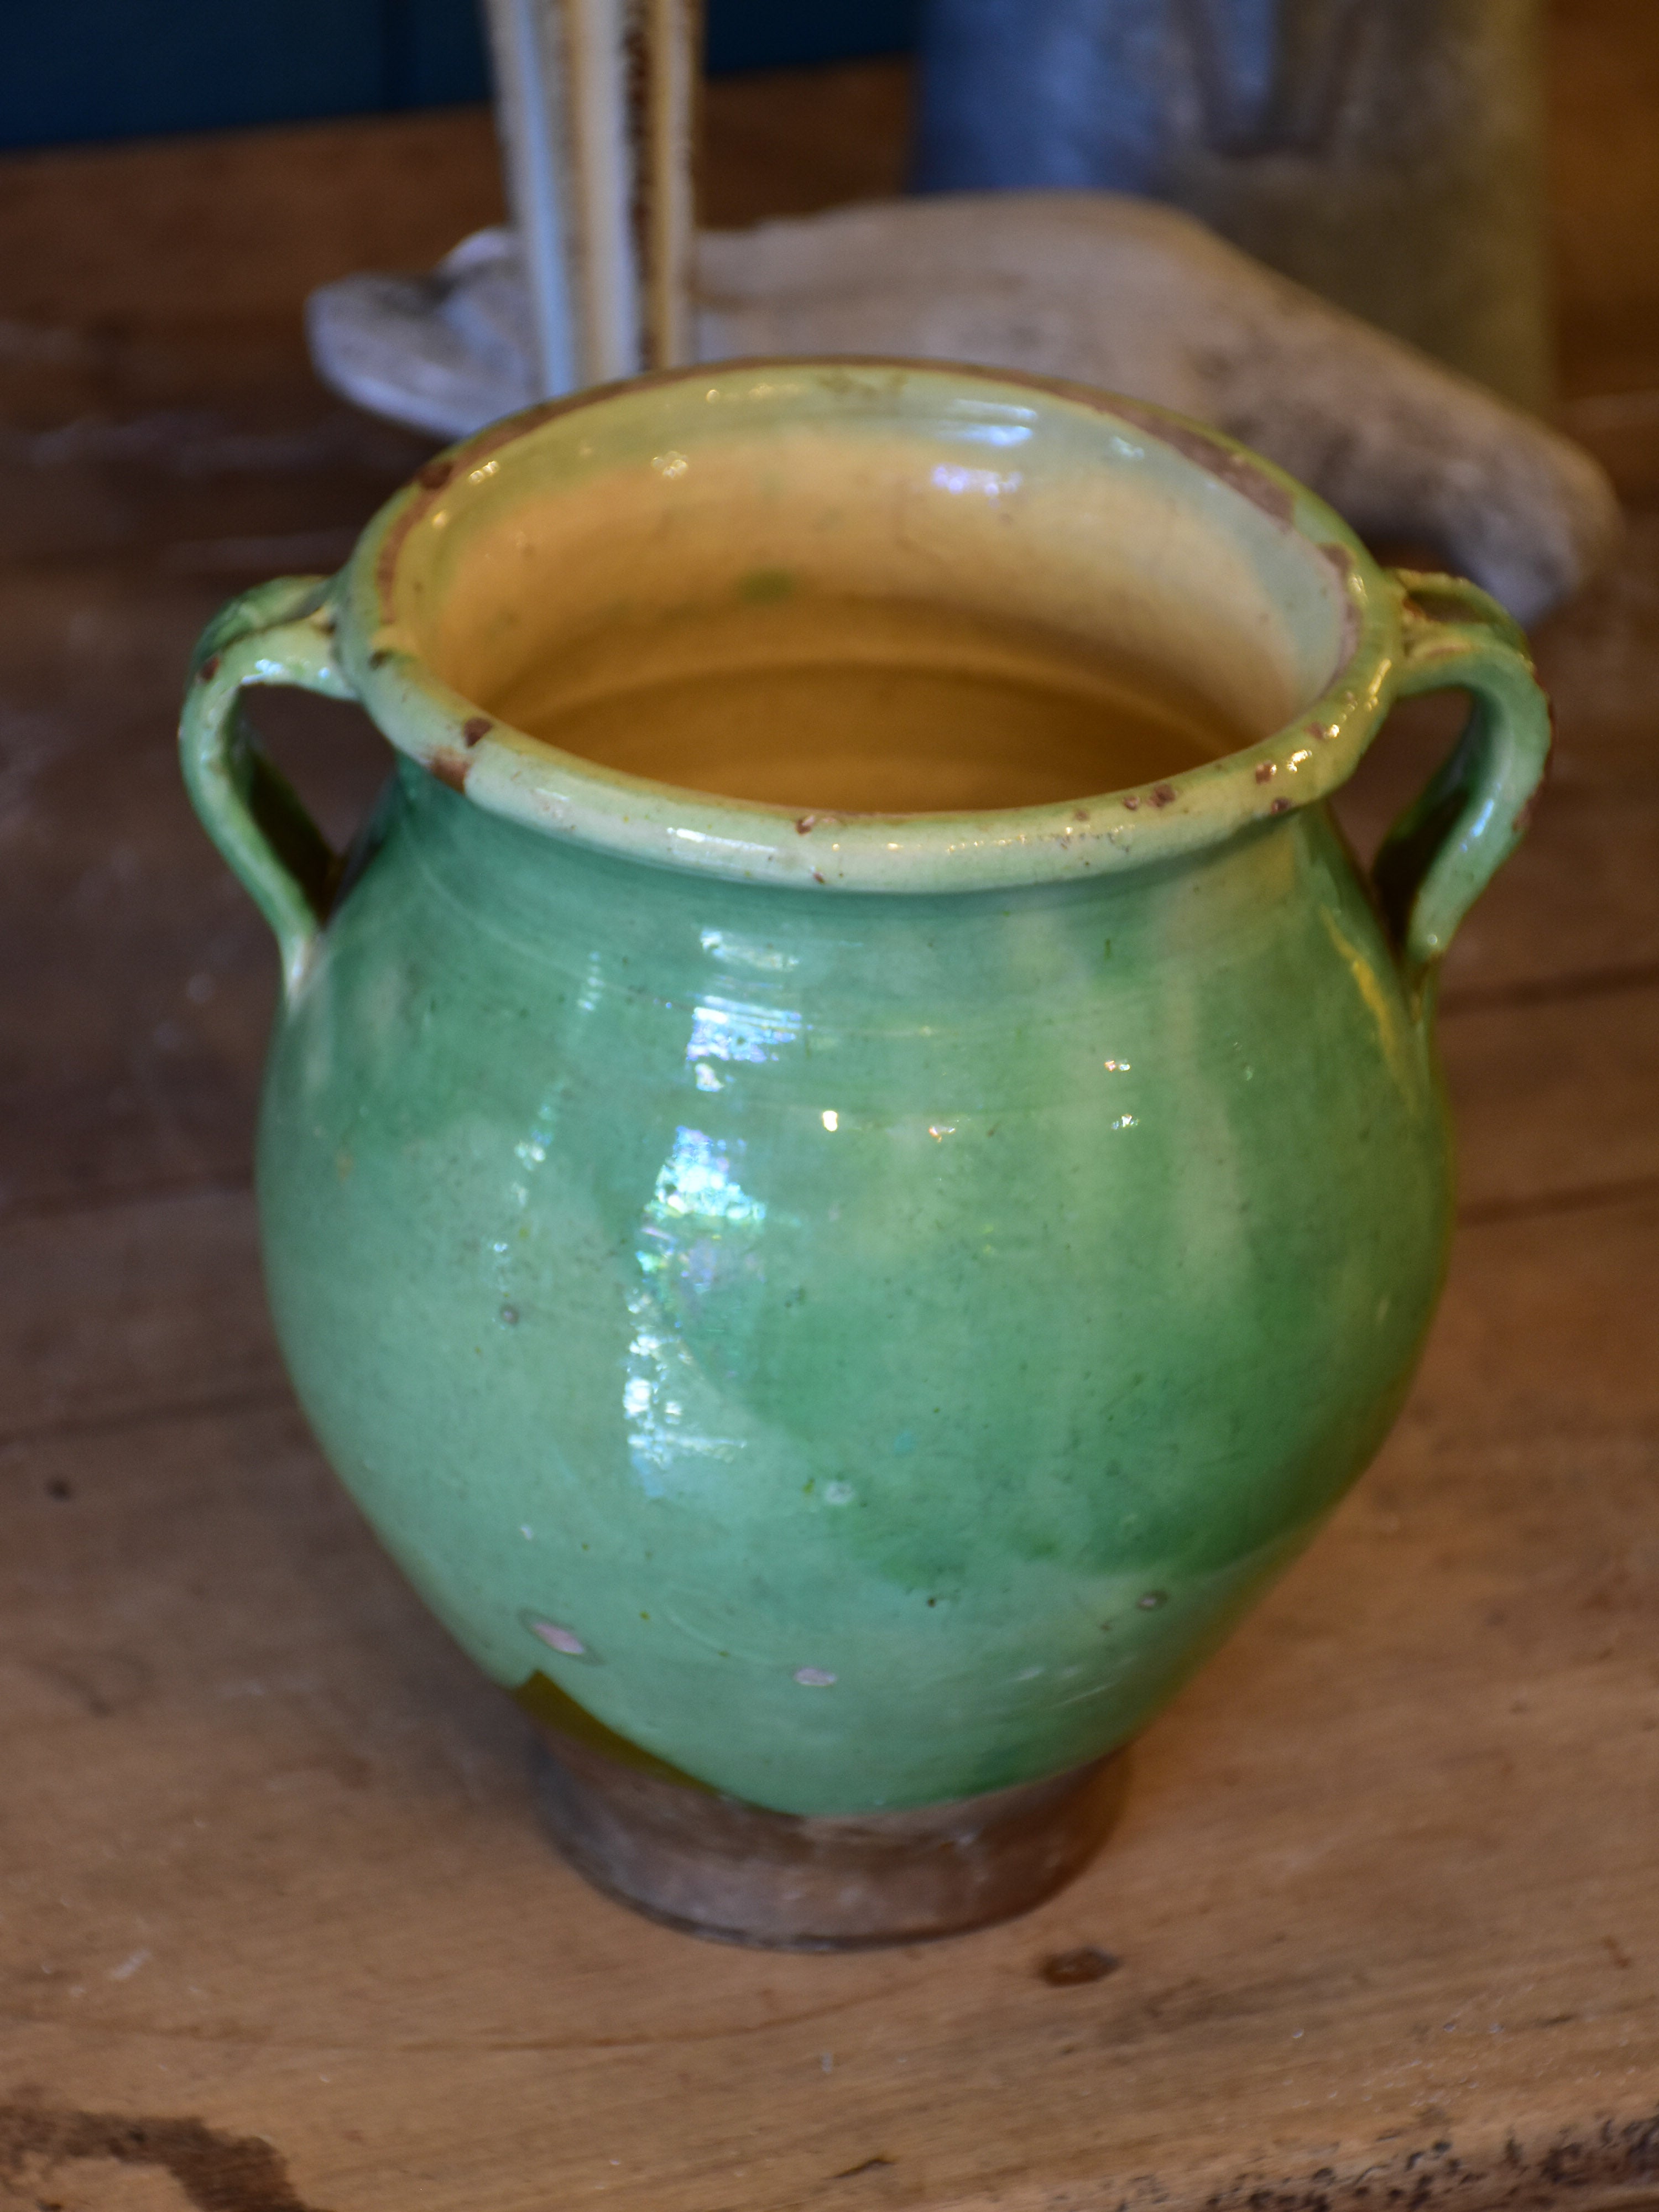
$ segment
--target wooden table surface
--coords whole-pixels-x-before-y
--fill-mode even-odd
[[[1383,1456],[1304,1561],[1138,1747],[1125,1825],[1085,1880],[1025,1921],[956,1943],[851,1958],[785,1958],[702,1946],[634,1919],[585,1888],[547,1850],[531,1816],[522,1724],[422,1613],[320,1464],[283,1382],[259,1291],[247,1156],[274,953],[185,807],[171,718],[188,642],[220,597],[273,571],[328,567],[422,448],[336,405],[307,380],[294,315],[307,284],[351,266],[429,258],[495,206],[487,123],[467,113],[0,163],[0,2204],[76,2212],[551,2212],[601,2202],[623,2212],[1349,2212],[1659,2203],[1659,1525],[1655,1510],[1659,1113],[1659,9],[1576,0],[1557,7],[1554,87],[1567,418],[1616,466],[1632,508],[1626,558],[1537,641],[1560,710],[1560,764],[1530,842],[1462,934],[1449,968],[1443,1039],[1462,1132],[1463,1223],[1444,1307],[1415,1396]],[[710,201],[726,219],[885,188],[897,174],[902,72],[888,64],[716,91]],[[346,711],[284,702],[274,738],[337,830],[380,774],[373,744]],[[1422,775],[1445,729],[1428,710],[1391,730],[1349,811],[1366,836]],[[1055,1985],[1043,1963],[1082,1945],[1121,1961],[1095,1982]]]

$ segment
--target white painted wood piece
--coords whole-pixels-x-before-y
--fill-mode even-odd
[[[963,360],[1081,381],[1172,407],[1216,424],[1286,467],[1371,537],[1420,544],[1492,590],[1523,621],[1533,621],[1601,567],[1619,539],[1618,504],[1599,465],[1541,420],[1257,263],[1182,212],[1139,198],[1087,191],[942,195],[863,205],[698,239],[691,354],[703,362],[747,355],[857,354]],[[442,438],[463,434],[534,399],[531,297],[514,238],[479,233],[428,278],[352,277],[313,295],[309,314],[313,356],[326,381],[356,402]]]
[[[690,325],[687,296],[693,230],[691,143],[700,11],[696,0],[487,0],[498,124],[529,316],[531,397],[548,397],[684,361]]]

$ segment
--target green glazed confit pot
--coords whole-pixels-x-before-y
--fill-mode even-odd
[[[383,508],[339,577],[276,581],[228,606],[202,640],[183,717],[183,765],[200,817],[278,937],[284,981],[261,1114],[258,1179],[270,1306],[295,1388],[331,1461],[416,1589],[488,1674],[530,1702],[591,1717],[599,1739],[749,1806],[795,1815],[878,1815],[1008,1790],[1092,1761],[1139,1730],[1309,1539],[1376,1449],[1407,1390],[1443,1279],[1452,1195],[1449,1127],[1432,1038],[1435,968],[1461,918],[1517,841],[1547,753],[1548,715],[1516,626],[1471,585],[1382,570],[1335,514],[1267,464],[1188,421],[1079,388],[934,366],[790,361],[676,373],[530,410],[450,450]],[[497,708],[530,670],[649,623],[848,590],[1019,617],[1180,680],[1231,718],[1237,749],[1152,786],[996,812],[836,815],[713,797],[592,763],[518,730]],[[394,779],[349,855],[331,856],[240,718],[241,693],[276,684],[360,702],[397,751]],[[1466,734],[1365,878],[1328,810],[1399,696],[1449,686],[1473,696]]]

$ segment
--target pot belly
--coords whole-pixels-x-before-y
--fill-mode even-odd
[[[894,1808],[971,1796],[1066,1768],[1125,1740],[1214,1645],[1370,1458],[1401,1401],[1439,1285],[1447,1213],[1446,1131],[1419,1031],[1394,998],[1367,909],[1316,836],[1297,897],[1263,939],[1194,957],[1195,906],[1115,908],[1110,941],[1085,900],[964,925],[931,1000],[857,1024],[803,985],[797,1004],[678,981],[520,958],[420,902],[395,857],[360,888],[273,1056],[262,1136],[261,1194],[273,1312],[299,1391],[333,1462],[416,1588],[489,1674],[535,1702],[547,1683],[641,1751],[738,1797],[798,1813]]]

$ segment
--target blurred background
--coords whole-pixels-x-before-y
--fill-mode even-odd
[[[484,36],[475,0],[247,0],[230,9],[210,0],[168,0],[167,6],[135,7],[120,0],[13,0],[6,11],[9,69],[0,92],[0,146],[21,147],[236,127],[477,102],[489,96]],[[712,0],[707,23],[707,66],[719,73],[898,52],[915,42],[920,0]]]

